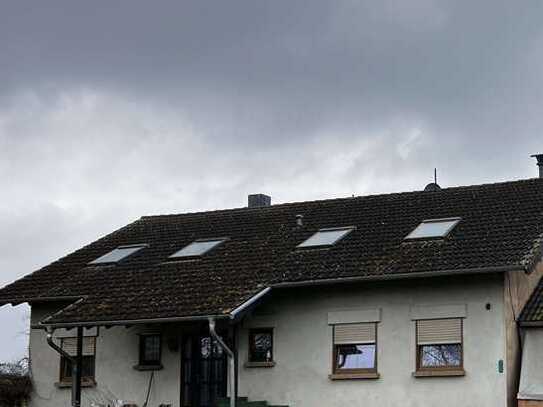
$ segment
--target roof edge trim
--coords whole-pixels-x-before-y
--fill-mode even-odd
[[[230,314],[231,319],[235,319],[240,313],[248,308],[272,290],[272,287],[267,287],[251,297],[233,310]]]
[[[33,297],[21,299],[22,298],[16,299],[9,299],[0,301],[0,306],[8,304],[15,306],[19,305],[23,303],[36,303],[43,302],[66,301],[75,301],[79,300],[85,296],[52,296],[50,297]]]
[[[525,271],[525,267],[516,265],[518,266],[502,266],[482,268],[458,269],[430,272],[406,273],[402,273],[386,275],[366,276],[361,276],[327,279],[286,282],[277,283],[272,285],[272,288],[285,288],[306,286],[321,285],[369,281],[382,281],[417,278],[456,275],[481,274],[500,273],[511,271]]]

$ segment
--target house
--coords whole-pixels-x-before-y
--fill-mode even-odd
[[[349,406],[515,406],[519,387],[521,344],[517,321],[543,274],[541,259],[543,228],[543,178],[444,189],[434,184],[422,191],[273,205],[266,195],[252,195],[246,208],[174,215],[146,216],[1,289],[0,304],[31,304],[30,356],[34,391],[30,406],[53,407],[72,405],[114,405],[206,407],[227,405],[250,406],[332,407]]]
[[[543,280],[541,280],[524,308],[519,318],[521,329],[521,339],[523,343],[522,350],[522,360],[520,382],[518,395],[519,403],[519,407],[543,407]]]

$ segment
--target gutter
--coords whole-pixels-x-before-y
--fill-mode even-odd
[[[496,267],[460,269],[455,269],[431,272],[406,273],[388,274],[369,276],[361,276],[338,278],[284,282],[272,284],[270,288],[285,288],[311,286],[347,283],[373,281],[384,281],[421,278],[426,277],[433,277],[459,275],[480,274],[485,274],[498,273],[510,271],[526,271],[524,267],[520,266],[500,266]]]
[[[160,318],[144,319],[122,320],[114,320],[110,321],[104,320],[81,322],[55,323],[49,324],[45,322],[49,317],[40,322],[39,324],[30,327],[36,329],[59,328],[84,327],[105,326],[130,325],[134,325],[152,323],[185,322],[183,321],[202,321],[209,320],[209,318],[218,319],[224,319],[229,318],[229,314],[220,314],[218,315],[192,316],[178,317],[170,317]]]
[[[47,330],[46,340],[48,345],[58,353],[69,360],[73,363],[75,362],[75,358],[70,355],[60,347],[56,344],[54,343],[53,339],[53,335],[54,329],[48,327]]]
[[[76,355],[75,357],[71,356],[60,347],[54,343],[53,338],[54,329],[48,327],[47,332],[46,339],[49,346],[70,361],[72,366],[72,384],[71,388],[72,392],[71,399],[71,405],[74,407],[81,407],[81,397],[82,365],[82,352],[83,332],[83,328],[79,327],[77,330]]]
[[[215,327],[215,318],[209,318],[209,331],[211,335],[219,344],[222,349],[227,353],[229,361],[229,376],[230,398],[230,407],[236,407],[236,403],[237,395],[235,389],[235,379],[236,375],[235,364],[235,356],[234,352],[230,349],[222,339],[216,332]]]
[[[520,327],[527,327],[525,328],[534,327],[543,327],[543,321],[520,321],[519,323]]]
[[[267,294],[272,290],[272,287],[267,287],[240,305],[232,311],[231,310],[230,317],[231,319],[235,319],[240,313],[248,308],[252,305],[256,303],[259,299],[263,297]]]

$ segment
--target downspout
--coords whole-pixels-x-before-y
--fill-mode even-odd
[[[79,327],[77,330],[77,356],[73,357],[56,344],[53,340],[53,335],[54,329],[48,327],[47,332],[46,339],[49,346],[58,353],[69,360],[72,365],[72,396],[71,405],[74,407],[81,407],[81,367],[80,369],[82,358],[82,344],[83,328]]]
[[[230,407],[236,407],[236,403],[235,378],[236,374],[235,369],[235,357],[234,353],[226,344],[222,339],[216,332],[215,327],[215,318],[209,318],[209,328],[210,334],[218,343],[223,350],[227,353],[229,362],[229,377],[230,399]]]

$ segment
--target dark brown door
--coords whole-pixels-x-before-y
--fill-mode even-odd
[[[227,361],[225,352],[222,349],[210,336],[204,335],[193,335],[185,338],[184,342],[182,363],[183,371],[183,392],[182,396],[183,402],[183,407],[216,407],[217,398],[225,397],[227,390]]]

